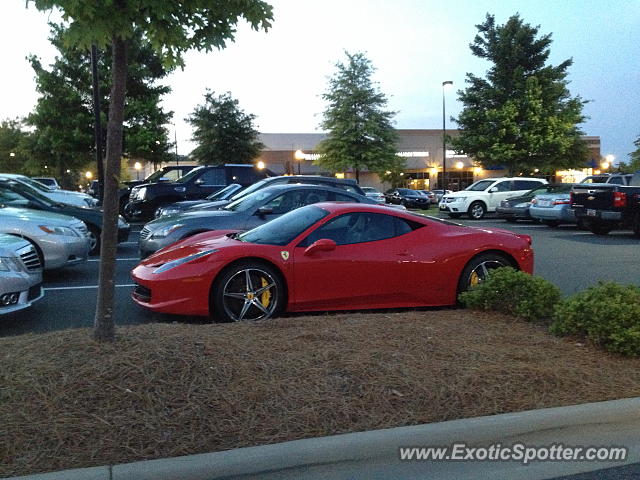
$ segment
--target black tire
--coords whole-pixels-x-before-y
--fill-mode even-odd
[[[635,235],[639,237],[640,237],[640,213],[637,213],[634,218],[634,220],[632,224],[632,229]]]
[[[581,218],[580,217],[577,221],[577,227],[579,230],[588,231],[589,231],[589,226],[588,222]]]
[[[590,225],[590,231],[595,234],[598,235],[603,236],[609,234],[610,232],[613,228],[612,226],[605,223],[593,222]]]
[[[470,205],[467,213],[471,219],[476,220],[482,219],[486,213],[486,208],[483,203],[479,201],[475,201]]]
[[[478,255],[469,261],[461,273],[458,284],[457,293],[458,295],[484,280],[492,269],[503,267],[514,267],[513,263],[505,256],[495,253],[487,253]]]
[[[210,294],[210,316],[213,321],[222,322],[253,321],[264,320],[276,316],[283,310],[286,296],[284,282],[280,273],[273,267],[263,263],[251,261],[243,261],[235,264],[223,271],[214,282]]]
[[[554,228],[559,226],[560,224],[560,222],[555,220],[546,220],[542,222],[549,227],[550,227]]]
[[[98,255],[100,251],[101,245],[101,229],[94,225],[88,224],[87,227],[89,232],[90,246],[89,255]]]

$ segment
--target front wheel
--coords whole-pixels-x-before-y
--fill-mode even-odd
[[[457,293],[459,294],[481,283],[488,278],[492,270],[503,267],[513,266],[509,260],[502,255],[491,253],[481,254],[469,261],[463,270],[458,283]]]
[[[89,252],[90,255],[95,255],[99,254],[100,250],[101,240],[101,229],[95,226],[91,225],[87,225],[88,229],[88,233],[89,243],[90,247]]]
[[[256,262],[241,262],[224,271],[214,282],[211,293],[212,314],[216,321],[228,322],[251,321],[265,320],[277,315],[284,308],[285,288],[280,273],[270,266]]]
[[[468,214],[471,219],[478,220],[483,218],[486,213],[486,208],[482,202],[474,202],[469,206]]]

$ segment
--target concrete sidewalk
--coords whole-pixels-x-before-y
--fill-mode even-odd
[[[476,480],[480,478],[501,479],[542,479],[640,462],[640,398],[627,399],[420,425],[308,439],[228,451],[57,472],[13,478],[35,480],[192,480],[239,479],[351,479],[436,479]],[[399,446],[447,446],[457,442],[484,448],[496,442],[506,446],[517,442],[536,447],[560,444],[567,446],[622,446],[628,448],[629,456],[624,462],[541,462],[522,465],[517,462],[461,461],[400,461]]]

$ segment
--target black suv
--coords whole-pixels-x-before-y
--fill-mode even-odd
[[[408,208],[412,208],[429,209],[431,203],[429,197],[425,194],[417,190],[402,188],[390,189],[385,194],[385,196],[387,203],[403,205]]]
[[[156,218],[167,215],[177,214],[186,210],[190,211],[213,210],[219,209],[230,203],[258,190],[275,185],[288,184],[298,184],[323,185],[342,189],[360,195],[365,195],[364,191],[362,190],[354,179],[339,179],[334,177],[330,177],[315,175],[293,175],[289,176],[279,176],[266,178],[257,182],[250,186],[234,192],[230,195],[220,199],[219,191],[202,200],[183,201],[171,204],[161,208],[156,211]]]
[[[129,218],[135,218],[148,219],[153,218],[156,209],[164,205],[181,201],[202,199],[228,185],[232,183],[236,183],[246,187],[266,177],[274,176],[272,172],[267,169],[258,169],[255,165],[245,164],[227,164],[218,166],[203,166],[195,168],[185,175],[173,182],[163,181],[139,185],[132,188],[125,211]]]

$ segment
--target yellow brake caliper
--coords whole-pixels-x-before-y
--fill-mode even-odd
[[[262,293],[261,297],[261,301],[262,305],[266,308],[270,303],[271,296],[271,292],[269,288]],[[261,279],[261,287],[265,287],[269,284],[267,280],[263,277]]]
[[[480,278],[476,271],[473,271],[470,277],[470,286],[473,286],[471,287],[478,285],[480,282]]]

